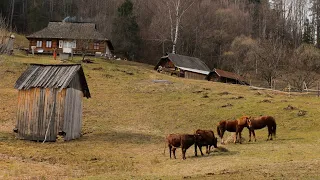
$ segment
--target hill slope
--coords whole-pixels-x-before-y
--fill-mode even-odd
[[[314,96],[289,95],[263,91],[254,91],[245,86],[233,85],[203,81],[183,79],[161,74],[154,71],[152,66],[126,61],[107,61],[96,59],[96,63],[83,65],[92,97],[91,99],[83,99],[84,103],[82,138],[71,142],[41,143],[17,140],[12,132],[15,122],[15,116],[17,92],[13,87],[16,80],[27,67],[26,63],[59,63],[46,56],[27,57],[21,56],[0,56],[0,72],[2,79],[0,83],[1,110],[0,125],[0,178],[45,178],[52,179],[58,177],[64,179],[76,178],[93,179],[107,178],[120,179],[167,179],[196,178],[240,179],[249,178],[269,179],[314,178],[318,176],[320,146],[319,131],[320,123],[318,119],[320,115],[318,108],[320,104],[319,99]],[[273,115],[278,123],[276,140],[267,142],[267,129],[256,131],[257,142],[238,144],[227,144],[216,150],[208,156],[197,158],[193,156],[193,146],[187,152],[187,158],[184,162],[181,158],[181,150],[176,151],[178,159],[170,161],[167,148],[163,156],[165,135],[171,133],[193,133],[197,128],[211,129],[215,131],[217,121],[237,118],[243,115]],[[299,109],[307,111],[305,116],[297,116]],[[289,105],[296,107],[296,110],[283,110]],[[248,132],[245,128],[243,135],[247,140]],[[227,133],[225,139],[231,134]]]

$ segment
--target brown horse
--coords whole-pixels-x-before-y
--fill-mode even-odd
[[[218,135],[221,139],[221,143],[224,144],[223,136],[224,136],[225,131],[232,132],[236,132],[237,128],[237,124],[238,124],[237,120],[223,120],[219,122],[218,121],[217,128],[217,133]],[[234,142],[236,141],[236,137],[234,137]]]
[[[241,140],[241,133],[244,127],[247,127],[249,129],[249,133],[250,135],[250,130],[248,124],[248,119],[251,117],[247,116],[243,116],[241,117],[238,119],[237,120],[236,138],[236,140],[237,140],[239,136],[239,141],[240,145],[242,143]]]
[[[239,141],[241,144],[241,133],[244,127],[248,127],[246,121],[248,118],[248,116],[244,116],[236,120],[227,120],[229,121],[224,120],[220,121],[217,125],[217,132],[219,136],[221,139],[221,143],[224,144],[223,137],[225,131],[231,132],[235,132],[236,134],[236,136],[234,136],[234,143],[236,143],[238,135],[240,136],[240,141]]]
[[[247,122],[249,129],[249,141],[251,141],[251,132],[253,135],[256,142],[256,139],[254,130],[259,129],[261,129],[267,126],[268,128],[268,139],[266,140],[272,140],[273,136],[275,137],[276,133],[276,125],[277,127],[275,120],[272,116],[260,116],[262,117],[253,118],[249,118],[248,117]]]

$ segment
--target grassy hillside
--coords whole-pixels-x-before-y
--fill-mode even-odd
[[[60,63],[47,56],[30,57],[22,55],[17,55],[12,57],[0,56],[0,74],[2,79],[0,83],[0,179],[30,179],[34,178],[49,179],[178,179],[186,178],[199,179],[246,179],[312,179],[319,178],[318,168],[320,164],[319,111],[320,99],[314,96],[291,95],[262,91],[255,91],[243,86],[177,78],[155,72],[152,66],[124,61],[107,61],[96,59],[96,64],[83,64],[84,69],[92,97],[84,100],[83,124],[82,131],[84,135],[80,139],[68,142],[45,143],[45,144],[15,139],[12,130],[15,124],[15,117],[17,90],[13,89],[13,85],[22,72],[27,68],[27,63]],[[237,118],[243,115],[273,115],[278,123],[276,140],[267,142],[267,129],[256,131],[257,142],[222,145],[211,154],[196,158],[193,154],[193,146],[188,150],[186,160],[181,160],[181,149],[176,150],[178,159],[169,159],[168,149],[164,150],[164,136],[169,133],[193,133],[197,128],[211,129],[215,131],[217,121]],[[297,115],[299,109],[307,111],[305,117]],[[283,110],[289,105],[296,107],[296,110]],[[248,140],[248,132],[245,128],[243,135]],[[168,83],[155,82],[154,80],[167,80]],[[226,140],[231,133],[226,133]],[[228,104],[233,106],[221,107]]]

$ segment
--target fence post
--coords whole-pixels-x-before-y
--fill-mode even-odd
[[[289,93],[289,97],[292,95],[290,94],[291,92],[291,88],[289,83],[288,87]]]
[[[317,84],[318,87],[318,98],[320,95],[319,86],[319,82],[317,83],[318,85]]]

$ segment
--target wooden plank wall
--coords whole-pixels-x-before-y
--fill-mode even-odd
[[[201,74],[197,73],[189,72],[191,71],[185,71],[185,78],[191,79],[204,80],[205,80],[206,76],[206,75]]]
[[[33,88],[29,90],[20,90],[18,94],[17,124],[18,132],[17,137],[23,139],[33,140],[38,141],[44,141],[47,129],[50,122],[49,132],[48,132],[46,141],[55,141],[57,134],[62,127],[63,121],[66,90],[65,89],[60,92],[56,89]]]
[[[78,138],[81,136],[82,118],[82,104],[83,92],[81,91],[80,78],[78,73],[71,82],[70,84],[70,88],[67,89],[65,103],[66,103],[64,113],[65,111],[63,131],[66,133],[64,140],[70,140]]]

